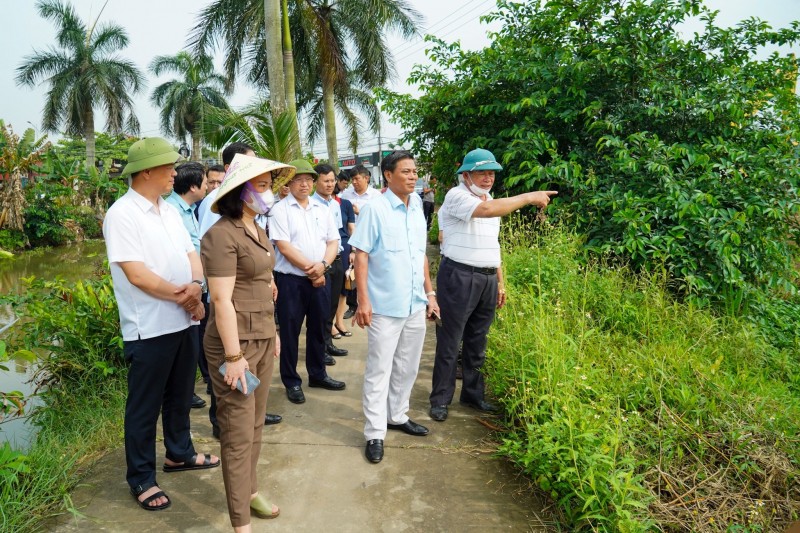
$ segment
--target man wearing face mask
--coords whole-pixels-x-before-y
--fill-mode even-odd
[[[437,277],[437,291],[441,317],[441,326],[437,328],[437,342],[433,375],[433,385],[430,397],[430,417],[437,421],[445,421],[448,415],[448,406],[454,397],[456,378],[456,364],[460,343],[462,347],[463,377],[460,404],[485,412],[495,412],[497,407],[484,400],[484,381],[481,369],[484,363],[488,332],[497,308],[505,305],[505,292],[502,281],[499,233],[501,217],[528,205],[545,208],[557,191],[534,191],[508,198],[492,199],[490,192],[495,179],[495,171],[502,170],[491,151],[477,148],[466,155],[459,170],[461,184],[448,192],[438,213],[439,227],[443,234],[441,263]]]

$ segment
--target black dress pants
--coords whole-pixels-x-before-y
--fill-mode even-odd
[[[162,416],[163,435],[167,458],[176,462],[188,461],[196,454],[191,440],[189,415],[197,365],[198,339],[196,326],[181,331],[143,340],[129,341],[124,342],[124,355],[130,366],[128,376],[128,394],[125,411],[124,434],[127,469],[127,481],[131,487],[150,486],[156,482],[156,433],[158,416]]]
[[[430,401],[432,406],[449,405],[453,399],[456,383],[456,365],[460,344],[462,344],[462,389],[460,397],[461,401],[478,402],[484,399],[484,379],[481,371],[485,358],[488,332],[495,315],[498,287],[496,274],[487,274],[458,269],[446,257],[442,262],[437,277],[437,298],[440,309],[442,326],[436,328],[437,342],[433,374],[433,383]]]
[[[299,338],[304,320],[306,324],[306,367],[309,379],[322,380],[327,376],[325,357],[324,330],[330,307],[330,294],[328,285],[321,287],[313,287],[308,277],[276,272],[274,276],[278,289],[277,309],[280,316],[280,338],[281,342],[280,359],[280,368],[281,380],[286,388],[302,385],[302,380],[297,371]]]

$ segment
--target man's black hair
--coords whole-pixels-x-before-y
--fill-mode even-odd
[[[243,142],[234,142],[226,147],[222,152],[222,156],[224,165],[230,165],[231,162],[236,154],[245,154],[249,151],[253,151],[252,147],[247,144]]]
[[[370,172],[364,165],[360,164],[355,166],[350,169],[350,178],[357,176],[355,175],[360,175],[371,176]]]
[[[185,162],[176,167],[176,176],[174,180],[173,189],[179,196],[189,192],[192,186],[201,187],[205,177],[205,171],[203,165],[198,162]]]
[[[415,159],[412,153],[406,150],[397,150],[392,152],[382,159],[381,164],[381,175],[384,176],[386,171],[393,172],[396,168],[398,162],[405,159]]]
[[[220,164],[216,164],[216,165],[209,166],[206,171],[206,175],[208,176],[210,172],[214,171],[216,172],[223,173],[224,175],[225,171],[224,166]]]
[[[351,178],[348,171],[343,169],[342,171],[341,169],[337,177],[337,181],[344,180],[345,180],[349,182]]]
[[[221,216],[225,216],[235,220],[242,219],[244,203],[241,199],[241,194],[245,185],[243,182],[242,184],[233,189],[217,201],[218,212]]]
[[[330,165],[326,163],[321,163],[315,166],[314,165],[314,170],[318,173],[318,177],[324,174],[328,174],[329,173],[334,172],[334,168]]]

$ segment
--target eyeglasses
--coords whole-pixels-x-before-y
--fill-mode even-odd
[[[305,176],[301,177],[296,177],[291,180],[292,183],[313,182],[314,181],[312,177],[308,176]]]

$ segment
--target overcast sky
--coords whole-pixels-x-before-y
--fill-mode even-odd
[[[54,25],[38,17],[34,0],[0,0],[0,4],[5,10],[5,26],[0,36],[0,117],[20,131],[32,125],[39,131],[46,85],[35,88],[19,87],[15,84],[16,70],[25,56],[54,44]],[[135,2],[128,0],[109,0],[100,20],[125,26],[131,42],[123,54],[146,73],[148,63],[157,55],[172,55],[184,48],[190,28],[194,25],[198,12],[211,0],[142,0]],[[408,0],[424,17],[424,33],[431,33],[449,42],[459,40],[465,48],[477,49],[488,45],[487,31],[494,30],[479,22],[480,17],[490,12],[495,6],[495,0]],[[728,27],[743,19],[756,16],[776,27],[787,27],[792,20],[800,20],[800,0],[707,0],[706,5],[721,12],[717,24]],[[401,92],[411,92],[406,80],[414,64],[427,62],[424,52],[427,45],[418,39],[408,41],[392,36],[390,41],[398,73],[392,89]],[[136,112],[140,120],[142,136],[160,135],[158,112],[149,102],[149,96],[156,85],[171,78],[167,75],[156,81],[148,74],[148,85],[145,92],[135,98]],[[73,4],[83,21],[94,20],[105,0],[73,0]],[[256,96],[251,87],[239,86],[230,101],[232,106],[241,106]],[[397,127],[384,119],[384,143],[395,141],[401,132]],[[360,152],[377,150],[377,140],[368,134],[362,136],[363,141]],[[319,139],[312,148],[317,155],[326,155],[324,139]],[[340,156],[346,153],[346,135],[339,129]],[[104,124],[100,122],[95,126],[100,131]]]

